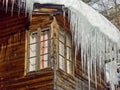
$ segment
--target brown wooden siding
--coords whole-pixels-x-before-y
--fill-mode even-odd
[[[38,14],[39,15],[34,14],[30,22],[30,25],[29,30],[37,30],[39,28],[43,29],[42,28],[50,27],[51,22],[52,24],[53,17],[51,15],[47,14],[42,14],[44,15],[40,14],[42,15]]]
[[[29,21],[28,23],[28,18],[24,16],[20,15],[21,16],[15,15],[11,16],[9,16],[2,18],[0,18],[0,37],[9,37],[10,34],[15,34],[13,33],[19,32],[23,30],[28,29]]]
[[[76,90],[75,87],[76,86],[75,83],[75,77],[66,73],[67,72],[63,72],[62,70],[57,70],[57,81],[56,79],[57,86],[61,87],[65,90]]]
[[[28,22],[26,17],[23,16],[19,17],[16,16],[12,17],[7,17],[3,19],[1,19],[0,26],[0,61],[0,90],[52,90],[53,86],[53,70],[49,68],[44,69],[37,72],[32,72],[25,75],[25,39],[26,31],[28,28]]]

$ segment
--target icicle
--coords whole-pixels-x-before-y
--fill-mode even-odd
[[[99,68],[98,73],[99,71],[99,77],[101,83],[101,74],[102,62],[102,48],[103,50],[102,43],[102,39],[99,35],[99,49],[100,47],[99,52]]]
[[[82,68],[84,72],[86,68],[86,61],[84,49],[84,42],[83,44],[84,39],[83,41],[84,31],[82,29],[81,32],[79,35],[81,35],[81,54],[82,64]]]
[[[12,4],[11,13],[11,17],[13,14],[13,12],[15,0],[12,0]]]
[[[91,88],[90,85],[91,87],[90,83],[90,79],[91,81],[90,76],[90,68],[89,61],[88,59],[87,64],[88,76],[88,78],[89,90],[91,90]]]
[[[26,4],[25,0],[22,0],[23,4],[23,8],[25,8]]]
[[[65,20],[66,16],[65,12],[66,14],[65,9],[65,7],[63,5],[62,9],[63,13],[64,24],[65,26]]]
[[[93,75],[93,56],[91,56],[93,52],[94,53],[93,51],[91,54],[91,51],[94,45],[92,45],[92,44],[94,40],[92,37],[92,31],[89,36],[89,51],[90,63],[91,75],[91,79]]]
[[[70,23],[71,15],[71,10],[68,9],[68,20]],[[72,30],[71,29],[71,31],[72,31]]]
[[[5,3],[5,0],[3,0],[2,4],[3,2],[3,7]]]
[[[81,50],[81,61],[83,74],[84,74],[84,64],[83,66],[84,62],[84,56],[83,58],[84,54],[82,47]]]
[[[26,5],[25,12],[27,16],[27,13],[29,13],[29,17],[32,17],[32,14],[34,2],[33,3],[34,0],[29,1],[31,0],[27,0],[25,1]]]
[[[94,72],[95,76],[94,74],[95,78],[95,85],[97,89],[97,71],[96,66],[97,68],[97,62],[96,64],[97,60],[96,62],[97,58],[97,43],[95,43],[95,51],[94,54],[95,54],[94,58],[95,56],[94,61]],[[97,31],[95,31],[95,42],[99,41],[97,39],[98,34],[97,36]],[[92,53],[92,52],[91,51],[91,53]]]
[[[18,0],[18,7],[19,5],[18,10],[18,17],[20,15],[20,11],[21,5],[21,0]]]
[[[118,50],[118,57],[119,61],[118,61],[120,64],[120,47]]]
[[[6,12],[7,14],[8,4],[8,0],[6,0]]]

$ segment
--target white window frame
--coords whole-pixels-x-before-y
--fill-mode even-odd
[[[51,67],[50,66],[50,62],[49,58],[50,52],[49,53],[50,50],[46,50],[49,52],[47,52],[48,56],[48,60],[47,63],[48,61],[48,66],[44,67],[45,68],[40,68],[40,56],[42,56],[40,53],[41,42],[40,37],[41,39],[41,32],[46,31],[48,31],[48,39],[46,41],[48,40],[48,49],[49,49],[50,45],[50,38],[51,40],[50,35],[50,27],[46,28],[45,28],[41,30],[39,27],[37,30],[30,31],[26,31],[26,35],[25,48],[25,75],[28,73],[40,70],[47,68]],[[36,67],[37,68],[33,71],[30,71],[29,68],[29,59],[28,59],[30,52],[29,46],[30,44],[29,45],[30,41],[30,33],[34,33],[35,31],[38,35],[37,38],[38,42],[36,43],[38,43],[37,50],[37,57],[36,64],[37,62]],[[45,41],[44,39],[43,43]]]
[[[71,75],[73,75],[74,68],[73,67],[74,67],[74,61],[73,61],[73,56],[72,55],[73,53],[72,53],[72,50],[73,48],[72,48],[72,36],[70,35],[70,33],[62,29],[61,27],[59,32],[58,45],[59,45],[58,47],[59,47],[58,53],[59,53],[58,55],[60,55],[58,56],[59,58],[58,58],[58,66],[60,70],[61,70]],[[62,55],[60,54],[60,48],[61,48],[59,43],[62,43],[64,45],[64,54]],[[68,41],[66,40],[67,38],[66,37],[67,37],[67,35],[70,35],[71,37],[70,37],[70,40],[71,40],[71,47],[68,46],[68,45],[66,45],[67,43],[66,42]],[[71,60],[70,59],[67,59],[67,48],[69,48],[70,49],[70,54],[71,54]],[[64,38],[64,41],[62,41],[60,40],[60,33],[61,31],[64,32],[64,37],[63,38]],[[65,60],[63,61],[64,63],[63,63],[60,61],[60,57],[62,57]],[[66,65],[68,64],[68,62],[71,63],[71,66]],[[63,66],[62,64],[64,64]],[[62,65],[62,66],[61,65]],[[69,70],[68,70],[69,69]]]

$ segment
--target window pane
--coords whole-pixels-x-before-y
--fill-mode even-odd
[[[71,40],[71,37],[68,33],[66,36],[66,45],[70,47],[71,47],[71,42],[72,44]]]
[[[36,57],[34,58],[30,58],[29,61],[29,71],[35,71],[36,69]]]
[[[48,42],[50,41],[46,40],[48,41],[42,41],[41,43],[41,47],[47,47],[48,46]]]
[[[59,43],[59,51],[60,55],[64,56],[64,44],[60,42]]]
[[[63,57],[61,56],[59,56],[59,68],[65,71],[65,61]]]
[[[65,40],[65,37],[61,35],[59,35],[59,40],[63,42],[64,44]]]
[[[47,39],[49,39],[48,35],[49,37],[49,33],[48,28],[47,30],[41,31],[41,34],[39,31],[40,34],[37,33],[39,32],[38,31],[32,32],[30,34],[28,42],[29,40],[28,48],[29,46],[28,51],[28,57],[27,57],[29,61],[27,62],[29,62],[27,68],[28,66],[28,71],[35,71],[39,68],[37,67],[41,67],[38,69],[42,69],[48,67],[48,55],[49,57],[48,52],[49,40]],[[40,44],[38,41],[38,35],[41,35],[40,36],[40,39],[39,37],[40,40]],[[41,52],[38,52],[39,51]],[[37,63],[38,62],[40,63]]]
[[[45,48],[41,48],[41,49],[40,52],[41,50],[40,55],[41,55],[49,53],[48,52],[48,47],[43,47]]]
[[[40,56],[40,69],[42,69],[48,67],[48,54]]]
[[[37,55],[37,44],[34,44],[30,45],[30,57],[33,57]]]
[[[41,41],[47,40],[48,39],[48,35],[49,31],[47,29],[46,31],[42,31],[41,34]]]
[[[37,42],[37,32],[32,32],[30,35],[30,44],[33,43]]]
[[[67,54],[66,52],[67,58],[67,59],[71,60],[71,56],[72,58],[71,54],[71,50],[68,46],[66,49]]]
[[[65,36],[64,31],[60,30],[59,33],[59,40],[63,42],[64,44],[65,40]]]
[[[72,63],[71,62],[67,60],[67,73],[72,74]]]
[[[41,55],[47,53],[48,53],[48,40],[46,41],[41,42],[40,53]]]
[[[59,30],[59,34],[63,36],[64,36],[64,31],[63,30]]]

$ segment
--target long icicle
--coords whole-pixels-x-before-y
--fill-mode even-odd
[[[6,12],[7,14],[8,6],[8,0],[6,0]]]
[[[3,0],[2,5],[3,3],[3,7],[5,4],[5,0]]]
[[[13,13],[15,0],[12,0],[12,5],[11,12],[11,16],[13,16]]]
[[[91,90],[90,87],[91,89],[90,85],[91,87],[90,83],[90,79],[91,81],[90,76],[90,70],[89,59],[87,62],[87,66],[88,78],[89,90]]]

